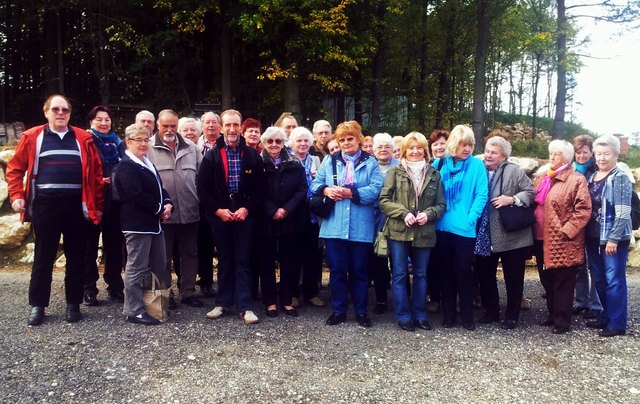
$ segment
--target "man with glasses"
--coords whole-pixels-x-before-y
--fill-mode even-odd
[[[325,150],[325,144],[327,140],[331,134],[332,130],[331,124],[325,120],[319,120],[314,123],[312,131],[315,139],[314,143],[311,147],[309,152],[311,155],[315,155],[319,157],[321,161],[324,157],[326,153]]]
[[[215,307],[207,314],[207,318],[213,319],[221,317],[234,304],[246,324],[258,323],[258,318],[252,310],[250,257],[254,215],[261,206],[263,197],[263,163],[257,151],[247,146],[241,134],[241,116],[239,112],[231,109],[223,112],[221,116],[222,126],[222,136],[217,139],[216,144],[205,156],[200,166],[197,185],[198,193],[205,215],[211,224],[219,256],[218,265],[218,290]]]
[[[27,321],[29,325],[36,326],[44,322],[45,310],[50,300],[53,266],[56,256],[61,234],[64,238],[64,252],[66,259],[65,290],[67,306],[65,321],[72,323],[81,320],[80,306],[83,298],[83,261],[86,233],[88,229],[87,222],[99,224],[102,216],[103,200],[102,166],[92,136],[82,129],[68,125],[72,108],[67,98],[61,95],[51,95],[44,104],[43,111],[48,123],[29,129],[23,133],[13,158],[8,162],[6,175],[12,208],[21,214],[23,221],[31,221],[35,236],[35,252],[29,289],[29,304],[33,307]]]

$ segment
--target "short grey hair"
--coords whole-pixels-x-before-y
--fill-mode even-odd
[[[268,139],[275,138],[279,138],[283,140],[283,144],[287,142],[287,137],[285,132],[283,128],[274,126],[272,126],[267,128],[261,136],[259,140],[263,143]]]
[[[312,129],[312,132],[315,133],[318,131],[321,126],[328,126],[329,128],[329,132],[332,132],[332,127],[330,123],[326,120],[319,120],[315,122]]]
[[[571,163],[574,158],[574,153],[575,153],[573,145],[565,140],[556,139],[550,142],[548,147],[549,153],[553,153],[558,152],[562,153],[563,157],[564,163]]]
[[[374,149],[378,147],[378,146],[382,144],[386,144],[392,148],[394,147],[394,143],[392,138],[390,134],[386,133],[378,133],[373,136],[373,147]]]
[[[493,136],[486,141],[486,146],[500,147],[505,158],[508,159],[511,155],[512,147],[509,141],[504,138],[500,136]]]
[[[128,141],[128,139],[133,139],[136,135],[141,134],[145,134],[149,138],[150,134],[149,130],[145,127],[139,124],[134,123],[126,127],[125,132],[125,137]]]
[[[212,111],[208,111],[204,113],[203,114],[201,117],[201,121],[202,123],[205,119],[206,115],[210,114],[214,116],[219,124],[221,123],[221,119],[219,115]]]
[[[291,133],[289,137],[288,144],[292,148],[298,138],[302,138],[306,137],[311,145],[313,143],[314,139],[313,134],[306,128],[302,126],[297,126],[299,127],[294,128]]]
[[[593,146],[593,150],[597,146],[609,147],[613,152],[617,156],[619,156],[621,147],[619,138],[615,136],[610,134],[606,134],[599,137],[594,141]]]
[[[190,117],[183,117],[179,119],[178,123],[178,127],[177,129],[178,133],[181,133],[183,126],[188,123],[194,123],[198,132],[198,134],[202,134],[202,129],[200,121],[194,118]]]
[[[144,116],[151,116],[151,119],[155,121],[155,117],[153,113],[147,110],[143,110],[137,113],[135,118],[136,122]]]

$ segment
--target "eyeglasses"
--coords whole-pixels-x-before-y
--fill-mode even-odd
[[[275,143],[277,145],[281,145],[283,143],[282,139],[276,138],[278,139],[274,139],[270,138],[271,139],[267,139],[264,141],[268,144],[272,144]]]
[[[55,107],[51,107],[50,110],[56,114],[62,113],[65,115],[66,115],[70,113],[70,109],[66,108]]]
[[[131,138],[127,139],[138,143],[148,143],[150,142],[150,138]]]
[[[387,145],[378,145],[376,148],[376,149],[381,150],[390,150],[391,148],[391,146]]]

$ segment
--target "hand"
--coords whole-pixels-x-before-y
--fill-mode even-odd
[[[617,243],[607,242],[605,246],[605,254],[609,256],[613,255],[617,253]]]
[[[350,199],[353,197],[353,193],[351,189],[352,188],[340,187],[339,187],[342,199]]]
[[[107,184],[111,184],[111,178],[109,177],[103,177],[103,183]]]
[[[325,187],[323,191],[323,195],[337,202],[337,201],[341,201],[343,199],[342,194],[341,187],[336,186],[332,186],[330,187]]]
[[[420,225],[425,225],[428,221],[428,217],[426,213],[424,212],[419,212],[417,216],[416,215],[416,220],[419,226]]]
[[[13,201],[11,205],[13,210],[16,212],[24,212],[25,210],[25,200],[23,199],[17,199]]]
[[[246,218],[248,215],[248,211],[245,207],[241,207],[233,213],[234,219],[236,221],[243,222]]]
[[[235,218],[233,213],[228,209],[218,209],[215,213],[215,214],[221,221],[225,222],[229,222],[234,220]]]
[[[168,220],[171,215],[172,205],[170,204],[165,204],[161,216],[161,220],[164,221]]]
[[[413,225],[417,222],[416,217],[410,212],[405,216],[404,221],[407,227],[411,227]]]
[[[495,208],[499,208],[512,205],[515,203],[513,198],[512,196],[500,195],[490,200],[492,204]]]
[[[280,221],[284,219],[287,216],[288,212],[284,209],[279,207],[272,217],[273,220],[276,221]]]

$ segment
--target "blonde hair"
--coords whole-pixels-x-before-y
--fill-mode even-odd
[[[445,154],[449,156],[455,156],[457,148],[459,144],[470,144],[475,147],[475,138],[474,134],[472,130],[469,126],[465,125],[458,125],[452,129],[447,140],[445,148]]]
[[[401,143],[401,158],[406,158],[406,153],[409,147],[409,145],[412,141],[416,141],[420,147],[424,148],[425,156],[425,160],[430,160],[430,155],[428,145],[428,141],[424,135],[420,132],[412,131],[404,137]]]

